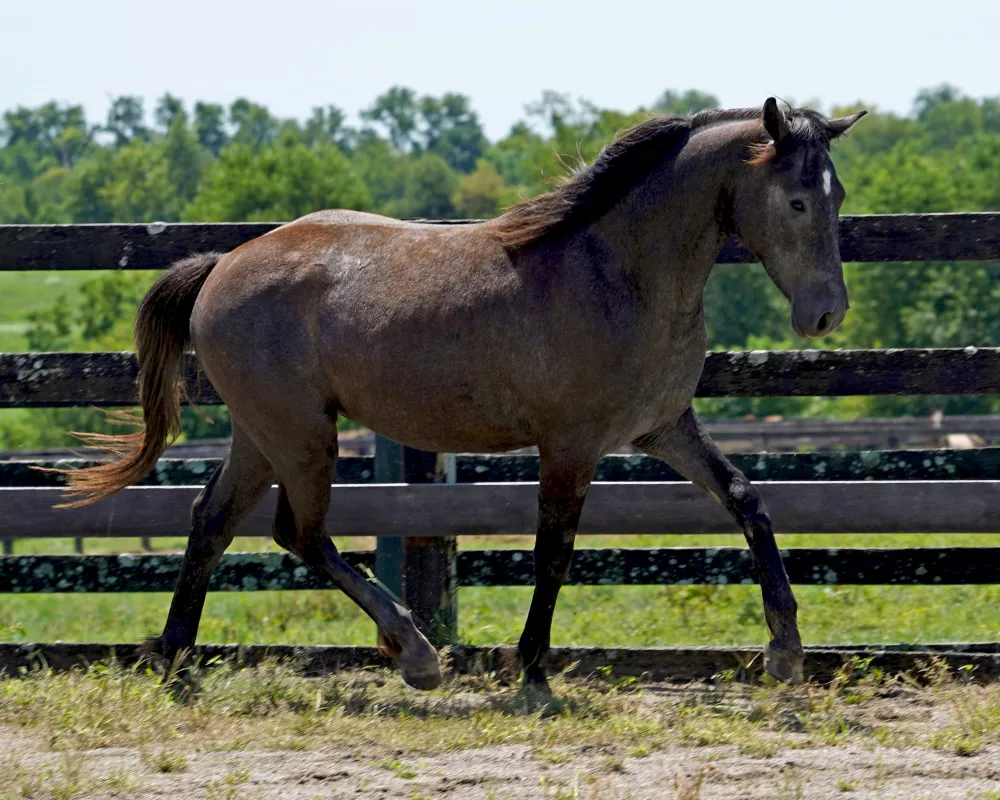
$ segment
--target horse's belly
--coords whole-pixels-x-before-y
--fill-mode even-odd
[[[439,396],[430,403],[405,393],[382,392],[356,402],[348,398],[342,405],[345,416],[386,437],[411,447],[440,452],[502,452],[538,444],[537,432],[524,414],[494,414],[495,405],[459,396],[450,398]]]

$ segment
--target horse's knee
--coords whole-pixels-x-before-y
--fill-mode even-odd
[[[727,489],[726,506],[737,521],[747,532],[771,532],[773,527],[768,509],[760,493],[741,473],[732,479]]]

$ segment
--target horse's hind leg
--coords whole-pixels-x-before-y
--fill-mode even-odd
[[[272,484],[274,473],[269,463],[234,421],[231,449],[196,500],[192,509],[191,530],[163,633],[149,643],[151,650],[171,661],[182,651],[194,645],[205,601],[211,573],[232,541],[236,526],[259,502]]]
[[[345,561],[326,532],[325,522],[330,500],[330,487],[336,456],[336,440],[331,446],[323,450],[313,447],[284,460],[277,466],[281,481],[274,530],[275,540],[298,556],[313,570],[331,579],[334,584],[359,605],[378,626],[380,638],[387,645],[386,649],[398,660],[404,681],[415,688],[430,689],[440,685],[441,675],[436,651],[416,627],[408,610],[394,601],[383,589],[368,581]]]
[[[752,566],[762,591],[765,621],[772,638],[765,652],[765,668],[773,677],[786,681],[801,680],[804,654],[797,623],[797,605],[775,541],[771,519],[761,496],[744,475],[726,459],[702,427],[693,410],[689,407],[675,426],[646,434],[635,441],[635,446],[653,456],[666,462],[684,476],[707,491],[726,508],[742,527],[750,549]]]

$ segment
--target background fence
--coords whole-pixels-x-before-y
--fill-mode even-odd
[[[374,456],[341,459],[328,524],[334,535],[379,535],[379,551],[351,556],[370,566],[426,620],[433,620],[438,641],[454,640],[459,586],[513,586],[533,583],[531,551],[515,550],[456,551],[455,536],[534,533],[538,466],[536,456],[436,456],[378,440]],[[737,455],[732,460],[762,487],[778,533],[1000,532],[1000,449],[979,449]],[[985,394],[1000,392],[1000,349],[968,347],[963,349],[710,353],[697,393],[703,397]],[[216,464],[213,459],[164,459],[142,484],[82,510],[56,510],[60,476],[31,470],[27,461],[0,461],[0,538],[174,536],[186,534],[190,504]],[[0,270],[124,268],[157,270],[194,251],[230,249],[275,227],[271,224],[0,226]],[[667,466],[639,455],[604,458],[581,521],[580,533],[607,534],[735,533],[734,521],[708,495],[684,482]],[[782,551],[793,584],[963,584],[1000,582],[1000,548],[843,549],[799,548]],[[0,353],[0,407],[121,406],[135,402],[136,365],[130,353]],[[844,261],[990,260],[1000,258],[1000,213],[845,217],[840,221]],[[0,560],[0,592],[105,592],[170,591],[179,566],[179,554],[115,556],[6,556]],[[685,583],[753,583],[746,550],[724,548],[585,549],[576,553],[570,584],[630,585]],[[242,591],[319,588],[326,585],[288,555],[227,554],[212,580],[214,591]],[[270,536],[274,492],[241,527],[237,535]],[[187,388],[198,403],[220,402],[192,358]],[[731,242],[721,252],[719,262],[744,263],[753,258]],[[965,648],[996,665],[995,646],[978,644]],[[633,654],[633,664],[648,665],[649,658]]]

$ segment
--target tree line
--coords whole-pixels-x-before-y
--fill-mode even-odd
[[[518,200],[546,191],[580,162],[589,162],[619,131],[656,113],[686,114],[719,105],[717,97],[703,91],[666,91],[648,106],[628,111],[609,109],[559,93],[545,92],[499,140],[490,142],[469,99],[461,94],[423,95],[397,85],[376,98],[353,125],[336,105],[317,106],[306,119],[282,119],[247,98],[224,105],[199,101],[190,106],[168,93],[157,101],[150,115],[139,97],[116,97],[103,121],[91,121],[81,106],[55,103],[7,110],[0,125],[0,223],[51,223],[287,220],[321,208],[351,208],[407,218],[480,218],[494,216]],[[833,152],[837,168],[848,194],[843,213],[1000,210],[1000,98],[973,99],[948,84],[920,91],[907,115],[874,110]],[[1000,346],[1000,274],[996,263],[846,265],[853,311],[835,337],[807,346],[838,347]],[[50,308],[33,315],[27,339],[32,350],[127,348],[134,309],[152,276],[117,272],[84,283],[78,295],[55,298]],[[719,266],[705,294],[710,343],[715,348],[779,348],[805,346],[790,332],[787,305],[758,266]],[[699,400],[700,411],[707,415],[924,413],[941,406],[949,413],[993,411],[998,403],[990,398],[781,398]],[[192,413],[186,424],[190,435],[217,434],[219,427]],[[90,427],[89,411],[51,411],[53,424],[72,421]],[[48,441],[50,434],[22,432],[6,442]],[[831,114],[848,113],[856,104],[828,108]]]

